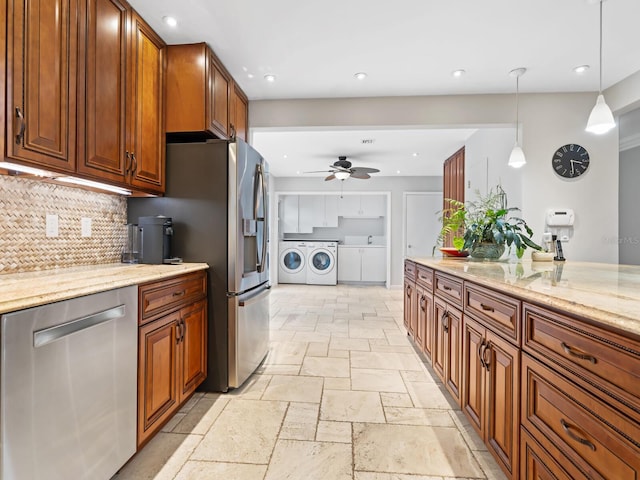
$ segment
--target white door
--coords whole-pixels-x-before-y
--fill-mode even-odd
[[[431,256],[441,227],[438,221],[443,202],[442,197],[442,193],[419,192],[417,193],[405,193],[404,218],[405,232],[404,255],[410,257],[420,257]]]

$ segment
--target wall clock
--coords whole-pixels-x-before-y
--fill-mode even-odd
[[[552,158],[552,167],[559,176],[566,178],[576,178],[584,174],[588,169],[590,161],[588,151],[583,147],[577,144],[567,144],[557,149]]]

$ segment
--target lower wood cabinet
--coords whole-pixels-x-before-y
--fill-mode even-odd
[[[415,336],[415,331],[417,324],[416,297],[417,299],[415,282],[405,277],[404,284],[404,318],[403,316],[405,327],[409,335]]]
[[[182,303],[174,304],[171,311],[164,311],[161,316],[141,322],[139,329],[138,400],[138,448],[144,445],[178,409],[189,397],[206,377],[207,371],[207,299],[201,298],[196,301],[186,301]],[[142,285],[140,295],[144,296],[155,289],[167,290],[167,282]],[[194,276],[185,276],[183,282],[168,283],[174,287],[179,298],[186,285],[194,282]]]
[[[460,405],[461,399],[462,369],[462,358],[461,354],[462,344],[462,313],[439,297],[434,297],[434,328],[433,355],[432,360],[434,369],[457,404]]]
[[[463,329],[463,369],[462,408],[474,428],[486,444],[490,452],[508,476],[517,475],[519,444],[518,438],[519,428],[519,390],[520,350],[477,321],[465,314]]]
[[[432,354],[433,336],[434,325],[433,318],[433,294],[419,284],[416,284],[416,302],[415,315],[416,319],[415,326],[415,342],[424,354],[430,359]]]

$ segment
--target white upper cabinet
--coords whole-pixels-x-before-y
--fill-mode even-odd
[[[280,226],[282,233],[312,233],[313,227],[308,220],[308,213],[303,212],[303,209],[308,211],[308,202],[305,200],[305,196],[291,195],[283,195],[281,201],[281,209],[280,216],[281,224]]]
[[[381,217],[386,215],[386,197],[383,195],[345,195],[338,200],[338,215],[344,217]]]

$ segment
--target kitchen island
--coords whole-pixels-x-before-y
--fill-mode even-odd
[[[486,262],[463,259],[410,258],[405,261],[405,327],[454,400],[459,405],[502,469],[511,478],[608,478],[613,479],[636,478],[640,470],[640,301],[640,267],[576,262],[538,262],[524,261]]]

